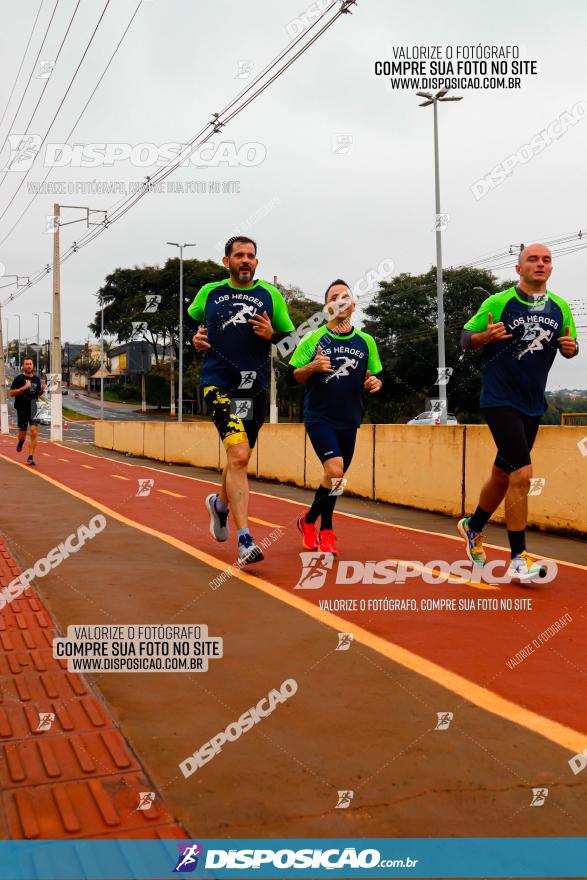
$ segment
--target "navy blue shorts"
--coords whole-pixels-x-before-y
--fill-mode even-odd
[[[344,473],[349,469],[354,452],[358,428],[344,429],[337,429],[325,422],[320,423],[306,424],[306,429],[311,443],[317,455],[322,463],[329,459],[342,456]]]

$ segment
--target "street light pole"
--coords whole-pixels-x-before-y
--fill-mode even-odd
[[[21,315],[15,315],[16,318],[18,318],[18,333],[17,348],[18,356],[17,354],[18,362],[18,369],[20,373],[21,367],[21,351],[20,347],[21,325]]]
[[[39,365],[40,351],[40,338],[39,334],[40,330],[39,327],[40,317],[39,313],[33,313],[37,318],[37,359],[36,357],[37,363],[37,375],[39,375],[40,369]]]
[[[435,226],[436,248],[437,323],[438,355],[438,380],[439,398],[441,403],[440,424],[446,424],[448,415],[446,374],[445,333],[444,296],[442,256],[442,231],[440,199],[439,145],[438,140],[438,115],[437,106],[438,102],[455,101],[460,101],[463,97],[445,97],[448,89],[441,89],[434,96],[427,92],[416,92],[417,96],[427,98],[420,106],[426,106],[433,105],[434,128],[435,197],[435,207],[436,217]]]
[[[4,353],[3,342],[3,328],[1,310],[1,303],[0,305],[0,434],[9,434],[9,427],[8,410],[6,394],[6,383]]]
[[[101,312],[101,352],[100,361],[101,365],[100,372],[100,418],[102,422],[104,418],[104,307],[103,298],[100,296]]]
[[[183,311],[184,307],[183,296],[183,249],[189,247],[195,247],[196,243],[186,243],[182,244],[171,242],[167,242],[168,245],[177,246],[180,252],[180,275],[179,298],[179,339],[178,346],[179,360],[178,397],[178,422],[183,422]]]
[[[51,337],[52,331],[52,313],[48,311],[44,311],[43,313],[49,316],[49,332],[48,339],[52,338]],[[45,366],[45,374],[47,375],[48,371],[49,361],[49,348],[48,348]]]

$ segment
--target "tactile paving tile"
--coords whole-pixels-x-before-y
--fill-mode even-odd
[[[53,658],[52,643],[58,632],[36,591],[30,587],[0,611],[0,832],[16,839],[150,838],[154,839],[185,838],[185,832],[166,809],[157,792],[148,810],[139,810],[140,792],[152,792],[154,787],[107,711],[83,676],[67,672],[67,661]],[[0,536],[0,589],[22,572]],[[41,715],[52,715],[48,729],[42,729]]]
[[[75,780],[82,776],[87,778],[139,770],[138,764],[119,732],[112,727],[99,733],[78,733],[67,735],[44,735],[22,741],[11,741],[0,745],[0,788],[5,789],[22,785],[38,785],[55,781]]]
[[[173,824],[173,818],[157,799],[148,810],[137,810],[141,792],[150,791],[150,784],[145,775],[130,775],[108,776],[81,782],[77,781],[40,786],[15,788],[1,794],[11,838],[42,839],[85,838],[109,831],[118,836],[119,832],[136,830],[138,838],[150,825]]]
[[[59,733],[80,732],[105,729],[113,726],[101,703],[91,695],[78,699],[63,701],[34,701],[28,704],[16,703],[0,705],[0,742],[46,735],[46,732],[38,731],[40,714],[50,713],[55,716],[50,733]]]

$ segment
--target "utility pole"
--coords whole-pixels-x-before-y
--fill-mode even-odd
[[[448,89],[441,89],[434,96],[428,92],[416,92],[417,95],[426,99],[420,106],[426,106],[433,105],[434,117],[434,152],[435,174],[435,202],[436,220],[435,224],[436,244],[437,316],[438,361],[438,387],[442,410],[440,416],[440,424],[446,424],[448,412],[446,382],[443,381],[446,373],[445,340],[444,291],[442,256],[442,229],[440,202],[439,156],[438,135],[438,115],[437,108],[438,102],[460,101],[463,97],[452,96],[446,97]]]
[[[167,242],[168,245],[179,247],[180,255],[180,274],[179,297],[179,330],[178,353],[179,370],[178,387],[178,422],[183,422],[183,311],[184,307],[183,294],[183,249],[189,247],[195,247],[196,243],[186,243],[182,244],[171,242]],[[175,407],[171,414],[175,415]],[[172,376],[172,385],[174,386],[173,375]],[[172,396],[174,398],[174,387]],[[174,406],[174,400],[172,405]]]
[[[59,442],[63,440],[62,425],[61,363],[60,271],[60,205],[55,202],[54,207],[53,271],[52,325],[51,362],[50,367],[52,375],[48,379],[48,384],[50,388],[50,409],[51,417],[50,440]]]
[[[3,328],[1,312],[1,303],[0,306],[0,434],[9,434],[9,427],[8,410],[6,394],[6,380],[3,341]]]
[[[59,205],[55,202],[53,217],[53,302],[52,325],[51,366],[51,381],[47,383],[51,389],[50,395],[51,407],[51,427],[50,440],[58,442],[63,440],[61,375],[62,369],[61,334],[60,283],[60,226],[82,222],[82,218],[65,223],[61,223],[61,208],[86,211],[85,218],[87,225],[103,225],[106,221],[107,212],[99,209],[90,209],[84,206]],[[104,213],[105,221],[96,224],[90,221],[90,213]],[[75,241],[72,248],[77,249]]]
[[[276,379],[275,356],[276,347],[271,344],[270,351],[270,424],[278,424],[278,412],[276,390]],[[278,280],[276,274],[274,277],[274,286],[277,287]]]

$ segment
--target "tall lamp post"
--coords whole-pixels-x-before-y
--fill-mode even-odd
[[[439,396],[442,408],[440,419],[441,424],[446,424],[448,411],[446,385],[444,379],[446,366],[445,343],[445,327],[442,252],[442,239],[440,197],[439,165],[438,126],[438,115],[437,106],[439,102],[460,101],[463,97],[453,96],[446,97],[449,89],[441,89],[434,95],[428,92],[416,92],[416,96],[427,99],[418,106],[424,107],[432,105],[434,113],[434,146],[435,168],[435,198],[436,220],[435,226],[436,240],[437,304],[438,317],[437,321],[438,343],[438,378]]]
[[[39,338],[40,329],[39,327],[40,317],[39,313],[33,313],[33,315],[37,317],[37,359],[36,357],[37,363],[37,375],[39,375],[39,371],[40,369],[39,365],[40,351],[40,336]]]
[[[51,339],[52,333],[52,313],[49,311],[45,311],[42,313],[48,315],[49,319],[49,332],[48,339]],[[48,371],[49,363],[49,357],[50,353],[48,346],[46,365],[45,373],[47,374],[49,370]]]
[[[181,244],[173,242],[167,242],[168,245],[178,247],[180,254],[180,274],[179,297],[179,340],[178,344],[179,354],[179,361],[178,400],[178,422],[183,422],[183,310],[184,306],[183,299],[183,249],[189,247],[195,247],[196,243],[187,243]]]
[[[104,419],[104,342],[104,305],[103,298],[100,296],[101,322],[100,349],[100,418],[102,422]]]
[[[14,317],[18,318],[18,335],[17,346],[18,356],[17,354],[18,360],[18,369],[20,373],[21,367],[21,350],[20,346],[21,328],[21,316],[15,314]]]

